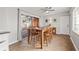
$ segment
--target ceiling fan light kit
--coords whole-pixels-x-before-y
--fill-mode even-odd
[[[47,15],[48,15],[50,11],[54,11],[56,10],[51,7],[45,7],[41,9],[43,12],[44,13]]]

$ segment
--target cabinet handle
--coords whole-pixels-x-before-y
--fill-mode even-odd
[[[1,41],[0,44],[4,42],[6,41]]]

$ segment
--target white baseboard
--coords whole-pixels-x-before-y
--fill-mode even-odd
[[[77,52],[78,51],[79,51],[74,42],[72,38],[70,37],[71,40]]]
[[[8,44],[11,45],[17,42],[18,42],[18,40],[10,43]]]

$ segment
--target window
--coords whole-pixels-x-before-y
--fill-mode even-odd
[[[79,8],[77,7],[78,8],[74,8],[73,13],[73,31],[77,33],[79,33]]]

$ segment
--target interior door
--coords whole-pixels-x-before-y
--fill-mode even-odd
[[[60,34],[69,34],[69,16],[63,16],[61,17],[60,18]]]

